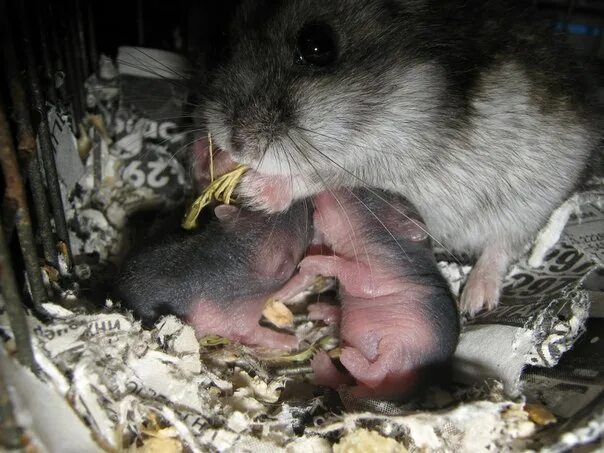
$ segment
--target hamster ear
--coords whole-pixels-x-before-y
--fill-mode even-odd
[[[223,204],[218,206],[214,209],[214,213],[220,222],[227,222],[235,220],[239,215],[240,209],[232,205]]]

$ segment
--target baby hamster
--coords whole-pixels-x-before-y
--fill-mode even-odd
[[[272,348],[295,348],[299,342],[294,336],[273,331],[258,324],[266,300],[290,279],[312,239],[311,209],[301,200],[283,213],[270,215],[239,209],[233,206],[222,205],[215,208],[216,218],[197,230],[187,231],[180,229],[167,233],[159,231],[141,247],[134,249],[124,261],[115,286],[115,297],[119,300],[147,325],[152,325],[160,315],[172,314],[190,322],[198,336],[219,335],[248,345]]]
[[[275,297],[286,299],[308,284],[316,275],[333,276],[339,279],[341,304],[339,313],[334,305],[316,304],[309,307],[310,317],[331,323],[338,322],[341,350],[340,361],[350,374],[346,375],[337,370],[325,353],[318,354],[312,362],[316,383],[335,387],[356,382],[351,391],[356,397],[407,398],[441,374],[437,370],[447,365],[456,348],[460,331],[459,316],[455,302],[447,283],[439,271],[420,220],[401,197],[381,191],[358,189],[351,191],[323,192],[315,197],[314,225],[317,236],[334,254],[306,256],[299,265],[300,271]]]
[[[588,78],[560,40],[543,30],[517,2],[474,0],[459,2],[448,0],[290,0],[284,1],[244,0],[233,23],[228,51],[211,76],[199,117],[218,146],[231,154],[234,160],[256,169],[245,176],[239,190],[250,207],[268,212],[283,211],[295,200],[338,187],[374,187],[402,194],[417,208],[434,240],[450,251],[473,255],[478,258],[461,297],[461,308],[470,314],[497,306],[502,278],[510,262],[522,253],[553,210],[573,191],[602,135]]]

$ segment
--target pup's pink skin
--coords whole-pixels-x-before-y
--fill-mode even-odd
[[[422,303],[423,298],[428,296],[424,288],[402,280],[394,273],[369,257],[356,261],[354,250],[337,247],[343,257],[308,257],[301,262],[301,272],[337,277],[341,283],[342,310],[340,324],[340,341],[343,346],[340,361],[357,381],[358,385],[352,392],[357,396],[377,396],[384,397],[404,395],[415,385],[415,369],[420,355],[437,341],[433,332],[414,307]],[[320,376],[325,370],[315,368],[315,373]]]
[[[299,341],[295,336],[277,332],[259,325],[266,298],[256,300],[238,301],[230,307],[222,306],[213,301],[196,303],[192,312],[189,316],[188,321],[194,328],[198,338],[208,335],[217,335],[248,346],[271,349],[292,350],[297,348]]]
[[[429,306],[432,297],[430,284],[404,275],[414,275],[413,268],[403,272],[399,267],[405,265],[405,258],[397,261],[396,255],[405,255],[405,250],[388,250],[392,245],[381,243],[364,226],[374,223],[369,228],[375,228],[375,220],[351,192],[341,191],[334,194],[324,193],[315,197],[314,228],[321,234],[323,242],[335,253],[331,256],[319,255],[308,256],[300,263],[299,272],[275,297],[285,298],[306,286],[318,275],[337,277],[340,283],[341,313],[333,307],[319,304],[310,307],[310,317],[332,323],[340,322],[341,362],[358,384],[351,391],[358,397],[403,397],[413,392],[417,383],[418,371],[440,345],[439,332],[433,321],[427,318],[423,307]],[[401,203],[395,208],[374,213],[379,219],[378,224],[403,241],[423,241],[426,237],[422,223],[415,221],[406,221],[399,211],[407,208]],[[335,387],[350,382],[350,377],[338,371],[326,355],[318,355],[313,361],[316,383]],[[407,265],[413,267],[413,256]],[[459,326],[453,325],[450,329],[455,330]]]

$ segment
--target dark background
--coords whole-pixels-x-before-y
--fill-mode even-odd
[[[102,0],[92,0],[94,11],[99,50],[110,55],[114,54],[119,45],[140,45],[171,50],[178,50],[174,40],[174,32],[178,29],[185,42],[193,42],[218,33],[237,0],[168,0]],[[566,28],[574,45],[583,54],[590,57],[604,57],[604,50],[602,44],[602,32],[604,28],[604,0],[519,0],[533,5],[542,16],[551,20],[553,25],[562,29]]]
[[[219,46],[228,17],[238,0],[209,0],[205,1],[185,0],[133,0],[127,1],[111,0],[97,1],[92,2],[99,51],[114,57],[118,47],[124,45],[136,45],[178,51],[192,57],[199,47],[214,50]],[[535,7],[539,15],[548,20],[552,27],[567,33],[571,44],[599,76],[600,85],[604,87],[604,0],[520,0]]]

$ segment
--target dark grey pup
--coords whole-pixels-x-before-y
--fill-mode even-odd
[[[215,208],[216,218],[192,232],[174,228],[171,232],[156,230],[153,236],[141,246],[132,250],[123,263],[115,285],[114,296],[148,325],[156,321],[160,315],[173,314],[191,323],[198,336],[219,335],[248,345],[275,348],[295,348],[299,341],[293,336],[276,332],[258,325],[265,301],[289,280],[305,253],[313,235],[311,211],[302,200],[283,213],[270,215],[238,209],[232,206],[222,205]]]
[[[521,254],[554,210],[575,188],[602,134],[588,78],[561,41],[544,30],[516,2],[471,0],[461,2],[440,0],[245,0],[237,13],[225,56],[213,72],[199,116],[216,143],[236,160],[257,170],[246,175],[239,189],[250,208],[272,212],[284,211],[294,201],[330,188],[364,186],[392,191],[403,195],[417,208],[434,240],[450,251],[472,254],[478,259],[461,298],[461,309],[472,314],[497,305],[503,276],[510,262]]]

